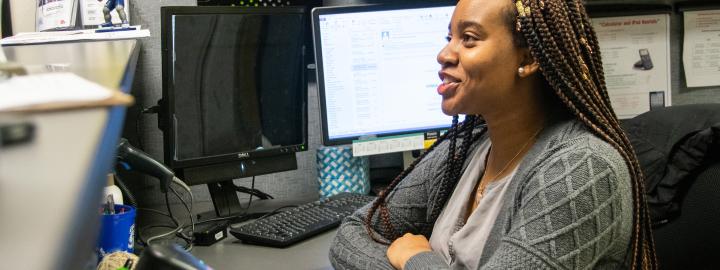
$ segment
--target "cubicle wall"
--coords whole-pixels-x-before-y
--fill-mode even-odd
[[[160,17],[160,5],[196,5],[196,0],[132,1],[135,7],[130,11],[134,24],[139,24],[151,31],[152,37],[143,39],[138,66],[138,72],[133,90],[139,105],[146,107],[154,105],[161,96]],[[309,127],[309,151],[298,153],[298,170],[257,177],[256,187],[279,198],[286,198],[311,195],[317,192],[315,164],[315,151],[320,144],[320,128],[317,95],[315,87],[309,89],[308,105]],[[687,88],[682,70],[681,52],[683,21],[682,13],[672,12],[670,18],[671,29],[670,38],[672,103],[676,105],[698,103],[720,103],[720,87]],[[156,116],[144,115],[139,128],[139,134],[145,150],[155,157],[162,158],[162,136],[157,127]],[[161,196],[157,196],[157,183],[153,180],[147,179],[132,185],[134,190],[139,190],[141,202],[160,205],[164,202]],[[661,0],[605,1],[590,0],[591,4],[631,3],[644,4],[672,4],[677,1]],[[128,113],[128,122],[125,128],[126,136],[135,137],[136,130],[137,108],[132,108]],[[205,186],[194,187],[198,199],[205,202],[203,210],[210,210],[209,197]],[[355,2],[372,2],[377,0],[325,0],[327,6]],[[248,178],[235,181],[239,184],[249,184]],[[695,1],[699,2],[719,2],[717,1]],[[314,74],[310,74],[309,78],[314,78]]]

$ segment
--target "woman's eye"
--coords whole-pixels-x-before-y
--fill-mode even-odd
[[[477,38],[471,35],[465,34],[464,33],[462,40],[464,42],[473,42],[478,40]]]
[[[445,38],[447,42],[450,42],[452,38],[453,37],[449,35],[448,34]]]

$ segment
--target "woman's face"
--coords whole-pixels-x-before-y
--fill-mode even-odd
[[[456,7],[449,26],[449,43],[438,53],[437,60],[441,65],[440,77],[443,82],[437,89],[438,94],[442,95],[442,110],[446,115],[467,114],[477,114],[484,115],[489,112],[502,112],[507,105],[506,101],[512,98],[512,88],[518,78],[518,69],[521,63],[520,50],[513,45],[511,30],[506,24],[505,15],[509,8],[513,8],[511,0],[461,0]]]

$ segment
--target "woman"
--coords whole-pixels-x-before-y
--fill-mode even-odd
[[[442,84],[438,87],[444,114],[455,115],[450,131],[404,172],[395,179],[373,204],[362,209],[344,221],[331,248],[331,261],[337,269],[456,269],[657,268],[646,205],[644,200],[642,176],[635,155],[612,110],[605,85],[598,42],[587,15],[579,0],[459,0],[449,27],[448,43],[438,56]],[[458,123],[458,114],[468,115],[462,123]]]

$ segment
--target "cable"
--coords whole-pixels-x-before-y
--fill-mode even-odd
[[[170,186],[170,190],[180,201],[183,205],[186,210],[186,211],[191,212],[191,211],[187,203],[182,197],[175,189]]]
[[[170,191],[179,199],[185,208],[188,213],[192,213],[191,209],[190,208],[186,202],[178,192],[171,186],[169,186]],[[192,235],[188,236],[184,234],[183,235],[184,228],[185,228],[189,226],[184,226],[186,227],[183,227],[183,231],[178,232],[178,235],[183,238],[187,240],[192,241],[193,237]],[[194,233],[194,229],[193,232],[191,233]],[[191,225],[193,224],[192,222]]]
[[[141,106],[140,105],[137,114],[136,112],[135,130],[137,135],[138,145],[139,149],[144,149],[143,144],[142,134],[141,132],[142,118],[144,114],[145,109]]]
[[[138,234],[138,238],[139,242],[146,246],[148,245],[146,240],[144,238],[142,232],[153,228],[167,228],[176,229],[176,226],[166,225],[147,225],[149,226],[145,226],[139,229]]]
[[[169,197],[167,193],[164,194],[166,204],[166,208],[168,212],[169,215],[173,221],[176,226],[177,224],[178,226],[179,222],[174,216],[171,209],[169,201]]]
[[[146,211],[153,212],[160,215],[173,219],[174,217],[166,213],[155,209],[145,208],[137,208],[138,211]],[[178,223],[174,221],[173,221],[173,223]]]
[[[247,214],[252,203],[253,195],[254,194],[249,194],[249,198],[247,206],[245,208],[244,214]],[[252,176],[251,187],[251,189],[254,189],[255,183],[255,176]]]
[[[129,189],[125,184],[124,182],[118,174],[117,172],[113,173],[114,179],[115,177],[115,182],[121,190],[124,196],[124,197],[128,203],[130,205],[137,208],[137,202],[135,198],[132,194]]]
[[[140,149],[144,149],[144,145],[141,130],[144,115],[147,114],[157,114],[159,110],[159,105],[155,105],[150,107],[145,107],[139,106],[138,110],[136,114],[135,129],[137,136],[138,146]]]
[[[177,184],[184,188],[188,193],[190,197],[190,206],[187,208],[192,228],[191,230],[191,234],[195,234],[195,218],[193,212],[194,197],[192,191],[189,186],[188,186],[181,180],[178,177],[174,176],[173,179],[173,183]],[[188,248],[189,252],[192,248],[192,243],[189,250]],[[183,203],[184,205],[184,200]]]
[[[251,195],[250,199],[252,199],[252,196],[255,196],[262,200],[270,199],[274,199],[274,197],[273,196],[254,188],[255,178],[253,175],[252,180],[251,188],[236,185],[233,183],[234,189],[235,187],[236,192],[246,193]]]
[[[164,212],[155,209],[145,208],[139,208],[138,206],[137,210],[138,212],[142,211],[146,211],[151,212],[155,214],[161,215],[165,217],[170,218],[174,225],[173,226],[165,225],[150,225],[140,228],[138,228],[138,237],[139,243],[143,245],[147,245],[146,241],[144,240],[142,236],[142,232],[148,229],[155,227],[166,227],[175,228],[177,225],[177,220],[172,216]]]
[[[176,233],[181,231],[184,225],[184,224],[177,222],[177,221],[172,214],[170,207],[168,194],[166,193],[165,194],[166,205],[171,217],[176,224],[177,228],[174,229],[168,232],[153,236],[149,238],[144,242],[148,245],[150,245],[152,241],[158,239],[173,235]]]
[[[175,183],[179,185],[185,189],[188,193],[190,197],[190,205],[188,209],[189,214],[190,218],[192,224],[195,224],[195,220],[194,218],[193,211],[194,197],[192,191],[189,186],[188,186],[181,180],[177,177],[173,177],[173,183]],[[194,232],[194,227],[193,230]]]
[[[177,176],[173,176],[172,182],[184,188],[188,193],[190,197],[190,203],[189,207],[175,190],[171,188],[171,191],[173,191],[183,203],[188,211],[188,215],[190,216],[190,226],[192,227],[191,231],[194,235],[195,229],[195,221],[193,213],[194,195],[193,197],[192,190],[183,182]],[[149,245],[152,241],[179,233],[182,234],[184,224],[177,222],[177,228],[165,233],[160,234],[149,238],[145,242]],[[169,198],[167,193],[165,193],[166,205],[168,209],[169,215],[176,221],[173,216],[171,210],[169,202]],[[189,242],[188,246],[184,249],[187,251],[191,251],[193,247],[192,240],[185,239],[186,236],[182,235],[182,238]]]

